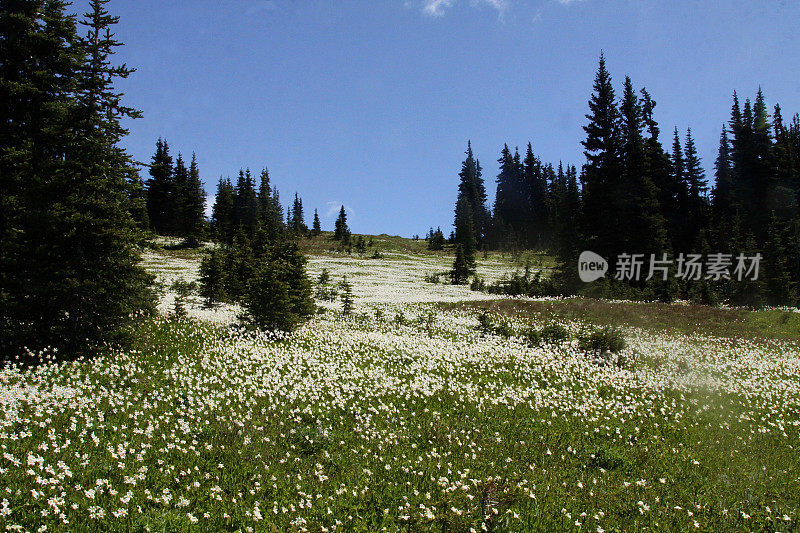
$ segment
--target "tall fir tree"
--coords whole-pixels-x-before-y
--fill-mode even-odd
[[[618,194],[622,169],[620,158],[621,142],[619,113],[615,101],[615,95],[610,74],[606,68],[605,57],[601,54],[589,105],[590,113],[585,116],[590,121],[584,128],[587,137],[582,143],[587,161],[582,172],[584,199],[584,230],[587,241],[586,246],[602,254],[612,256],[622,252],[625,245],[622,237],[625,233],[621,225],[622,204]]]
[[[172,222],[172,213],[174,202],[173,160],[169,153],[169,147],[167,141],[159,138],[156,144],[156,151],[153,157],[149,170],[150,177],[147,182],[147,209],[151,227],[154,232],[161,234],[169,234],[173,231]]]
[[[347,223],[347,215],[344,206],[342,205],[337,219],[335,223],[334,239],[340,241],[344,245],[349,244],[350,236],[350,230]]]
[[[206,199],[206,195],[200,175],[195,154],[193,152],[183,196],[183,203],[181,211],[183,218],[182,225],[182,236],[186,241],[189,246],[195,247],[199,245],[200,241],[204,235],[206,223],[205,213]]]
[[[715,227],[719,228],[727,224],[734,214],[733,204],[732,175],[730,151],[730,145],[727,133],[727,128],[724,124],[721,132],[717,158],[715,161],[715,184],[712,193],[713,218]]]
[[[234,209],[233,209],[236,231],[242,231],[247,238],[252,240],[255,234],[258,222],[258,201],[254,181],[249,169],[245,171],[240,170],[235,188]]]
[[[527,146],[526,153],[523,163],[523,187],[522,191],[524,204],[521,216],[524,220],[529,220],[528,224],[523,224],[527,234],[525,241],[527,245],[535,248],[542,249],[550,243],[551,227],[551,222],[548,218],[548,181],[542,170],[541,161],[534,155],[530,141]]]
[[[317,209],[315,209],[314,214],[311,232],[312,236],[319,236],[322,232],[320,219],[319,218]]]
[[[302,201],[296,192],[291,211],[291,228],[294,233],[298,235],[304,235],[309,231],[304,219],[304,211]]]
[[[658,202],[657,191],[650,177],[650,170],[643,135],[644,126],[642,109],[629,77],[626,77],[620,110],[621,122],[621,148],[620,152],[623,171],[623,180],[616,188],[616,198],[622,202],[621,225],[618,229],[624,237],[624,248],[630,253],[659,254],[666,251],[666,233],[664,220]]]
[[[462,165],[462,169],[459,175],[460,179],[459,188],[459,195],[464,195],[472,212],[472,217],[474,221],[476,238],[477,242],[481,245],[485,244],[488,232],[490,219],[489,211],[486,206],[487,196],[484,182],[482,178],[482,170],[479,161],[474,158],[471,146],[471,141],[468,141],[468,148],[466,152],[466,157]]]
[[[466,195],[460,194],[456,205],[455,214],[455,236],[454,243],[459,246],[463,254],[463,259],[470,270],[475,268],[475,254],[477,241],[474,226],[473,213]]]
[[[702,232],[708,230],[709,225],[707,195],[707,186],[704,171],[689,127],[687,131],[684,151],[685,159],[685,186],[688,192],[688,219],[686,225],[687,232],[685,236],[686,250],[696,250]]]
[[[215,239],[219,242],[227,244],[232,244],[235,231],[234,209],[235,197],[235,190],[229,178],[227,179],[220,178],[218,185],[214,204],[212,208],[211,228]]]
[[[175,166],[173,170],[173,188],[169,213],[169,226],[171,230],[169,234],[178,236],[182,236],[185,232],[186,213],[185,213],[189,172],[180,152],[175,161]]]
[[[148,286],[151,279],[140,266],[136,245],[139,233],[131,216],[128,180],[135,168],[132,159],[118,144],[127,133],[120,120],[139,117],[139,112],[123,105],[114,84],[133,70],[112,64],[112,54],[121,45],[110,30],[118,20],[104,9],[105,1],[92,0],[81,22],[86,28],[85,36],[78,35],[74,17],[65,15],[64,1],[0,2],[0,91],[6,104],[0,112],[0,171],[2,205],[0,243],[0,350],[3,358],[49,346],[58,348],[60,354],[88,353],[101,343],[117,340],[138,310],[152,309],[153,296]]]

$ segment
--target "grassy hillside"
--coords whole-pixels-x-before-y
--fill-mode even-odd
[[[106,531],[642,531],[796,530],[800,512],[797,444],[800,437],[800,344],[781,338],[796,335],[796,314],[573,300],[541,302],[492,298],[452,285],[425,283],[425,271],[446,267],[449,258],[422,253],[382,260],[327,254],[311,256],[311,273],[327,268],[335,279],[347,274],[356,295],[356,314],[343,317],[340,301],[319,301],[325,311],[292,335],[250,334],[231,327],[236,315],[231,307],[204,308],[195,293],[187,303],[192,320],[169,319],[173,284],[196,278],[197,253],[155,249],[144,260],[160,281],[163,317],[143,318],[132,332],[133,347],[111,350],[95,359],[25,368],[9,366],[0,371],[0,528],[9,530]],[[618,365],[580,349],[577,336],[602,323],[620,326],[627,341]],[[555,322],[567,329],[567,339],[554,344],[528,344],[523,333]],[[506,321],[504,336],[481,332],[478,316],[487,309],[496,322]],[[488,258],[481,267],[490,276],[515,267],[505,258]]]

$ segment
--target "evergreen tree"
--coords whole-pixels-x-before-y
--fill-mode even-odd
[[[183,218],[182,225],[182,236],[186,241],[189,246],[195,247],[199,245],[200,241],[203,236],[206,222],[205,214],[206,194],[200,177],[195,154],[193,152],[183,196],[183,205],[181,211]]]
[[[346,275],[341,282],[342,293],[341,297],[342,303],[342,313],[347,316],[352,314],[354,307],[354,301],[353,297],[352,286],[347,280]]]
[[[168,224],[171,229],[170,235],[183,236],[185,232],[186,214],[185,210],[186,208],[187,190],[189,175],[184,161],[180,152],[175,161],[175,166],[173,172],[173,189],[169,214],[169,222]]]
[[[604,56],[601,54],[597,73],[595,77],[593,93],[589,102],[590,114],[585,115],[589,122],[584,128],[587,137],[582,143],[587,161],[583,169],[584,229],[588,247],[602,255],[614,256],[624,251],[624,243],[622,237],[626,233],[621,224],[620,216],[622,212],[621,200],[619,196],[619,181],[622,171],[620,160],[621,145],[619,123],[619,115],[615,102],[615,95],[610,76],[606,68]]]
[[[428,244],[428,250],[435,251],[441,250],[444,248],[445,238],[440,227],[437,227],[436,231],[431,230],[429,239]]]
[[[317,210],[318,209],[315,209],[312,227],[312,236],[316,236],[320,235],[322,231],[321,229],[321,225]]]
[[[221,178],[219,179],[215,202],[212,208],[212,232],[216,241],[229,244],[233,242],[235,224],[234,215],[235,190],[230,180]]]
[[[225,263],[225,256],[227,252],[222,249],[213,249],[205,256],[201,262],[200,271],[200,294],[205,300],[207,307],[216,303],[228,301],[228,297],[225,288],[228,283],[226,278]]]
[[[111,56],[119,45],[109,30],[118,20],[105,12],[103,0],[92,0],[82,22],[87,28],[86,37],[78,37],[75,18],[64,15],[66,4],[58,1],[0,2],[0,94],[5,105],[0,106],[0,169],[2,213],[0,219],[0,351],[5,359],[28,349],[35,352],[47,346],[58,347],[60,355],[89,351],[102,342],[116,340],[138,310],[152,309],[153,300],[148,285],[151,279],[140,266],[135,246],[139,236],[132,216],[128,180],[135,168],[129,155],[117,144],[128,133],[120,124],[121,119],[139,117],[139,111],[123,106],[113,83],[131,74],[130,68],[112,65]]]
[[[674,130],[672,152],[671,156],[672,178],[672,184],[675,188],[676,192],[675,199],[675,208],[677,216],[673,223],[671,234],[673,235],[673,240],[672,244],[673,250],[680,251],[689,250],[691,245],[687,236],[690,234],[690,226],[689,221],[691,216],[690,209],[689,190],[687,186],[686,173],[686,162],[677,127]]]
[[[452,284],[457,285],[464,284],[468,282],[470,276],[474,274],[474,267],[471,266],[468,258],[464,251],[463,247],[459,242],[455,246],[455,260],[450,275]]]
[[[620,152],[623,169],[623,181],[617,186],[616,197],[622,203],[621,226],[619,230],[624,233],[623,241],[629,253],[663,253],[666,248],[666,233],[655,186],[650,179],[650,170],[642,131],[644,126],[642,109],[629,77],[626,77],[620,110],[621,122],[621,148]]]
[[[335,223],[335,229],[333,238],[341,242],[341,244],[345,246],[349,244],[350,238],[350,230],[347,224],[347,216],[343,205],[342,205],[337,219]]]
[[[290,331],[312,316],[315,310],[311,285],[305,271],[306,260],[299,250],[296,242],[281,240],[270,247],[264,257],[259,262],[247,284],[247,288],[243,298],[243,305],[247,312],[245,319],[257,328],[264,329]]]
[[[167,141],[159,138],[156,144],[156,151],[152,159],[149,171],[150,177],[147,182],[147,209],[151,227],[153,231],[159,234],[170,234],[173,229],[171,224],[174,201],[173,159],[169,154],[169,147]]]
[[[235,189],[234,208],[233,207],[234,221],[237,231],[241,229],[249,240],[254,237],[259,218],[258,213],[258,203],[257,194],[255,190],[255,184],[249,169],[245,171],[240,170]]]
[[[127,183],[128,195],[130,206],[130,214],[136,225],[139,230],[145,231],[149,229],[149,218],[147,210],[147,194],[146,189],[137,169],[132,167],[128,174]]]
[[[482,177],[482,170],[479,162],[474,158],[470,141],[468,141],[468,148],[466,152],[467,157],[462,164],[462,169],[460,173],[459,194],[466,198],[472,213],[472,217],[475,225],[475,229],[476,241],[480,244],[485,244],[488,231],[490,218],[486,203],[487,197],[484,183]]]
[[[667,234],[667,244],[674,245],[680,237],[675,233],[680,224],[681,216],[678,206],[678,199],[681,184],[673,179],[670,158],[659,139],[660,129],[654,117],[654,110],[657,104],[645,88],[640,90],[641,95],[642,117],[646,135],[644,140],[646,164],[650,180],[656,188],[658,201],[664,221]]]
[[[730,146],[725,125],[723,125],[718,151],[717,157],[715,161],[715,186],[712,194],[713,200],[713,211],[715,226],[719,227],[726,223],[732,216],[734,211],[733,207],[732,188],[732,174],[730,152]]]
[[[472,271],[475,267],[475,262],[476,240],[472,212],[468,199],[465,195],[460,195],[456,206],[455,215],[455,237],[454,242],[460,249],[467,267]]]
[[[688,219],[686,225],[687,231],[685,238],[686,250],[695,250],[701,232],[708,228],[708,206],[706,197],[707,187],[704,173],[689,127],[687,131],[685,149],[685,187],[688,191]]]
[[[299,235],[307,234],[308,230],[304,220],[304,213],[302,201],[296,192],[291,214],[291,227],[292,231]]]
[[[521,219],[530,221],[527,228],[528,237],[525,241],[527,245],[542,249],[549,241],[549,236],[551,232],[551,224],[548,218],[548,186],[547,179],[542,171],[541,162],[534,156],[531,143],[529,141],[523,165],[523,182],[522,195],[524,203],[522,207]]]
[[[515,218],[514,207],[515,195],[518,194],[516,179],[517,171],[513,157],[507,144],[503,148],[499,159],[500,171],[496,179],[497,187],[493,212],[493,224],[496,246],[514,239],[511,235],[513,231],[512,222]],[[461,192],[462,187],[459,187],[459,194],[464,196],[469,203],[469,198],[466,193]]]

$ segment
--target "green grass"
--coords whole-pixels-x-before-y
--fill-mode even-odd
[[[592,416],[566,406],[558,412],[521,401],[514,404],[468,401],[449,386],[428,394],[404,392],[358,396],[338,405],[332,391],[312,402],[292,400],[288,389],[303,382],[288,382],[278,396],[242,394],[243,378],[272,375],[271,363],[243,362],[222,350],[233,337],[224,329],[194,323],[146,319],[135,332],[132,353],[97,364],[85,362],[67,365],[37,380],[47,384],[87,382],[83,397],[90,401],[89,410],[105,413],[102,423],[85,424],[87,405],[52,411],[26,408],[12,431],[24,437],[3,441],[3,451],[17,458],[41,455],[48,466],[64,460],[73,467],[64,504],[70,531],[299,531],[301,526],[317,532],[338,521],[346,531],[468,531],[484,524],[489,531],[595,530],[600,524],[605,531],[685,530],[718,531],[791,529],[783,514],[797,520],[800,466],[796,449],[798,404],[785,405],[786,413],[769,412],[756,398],[699,390],[648,397],[649,412],[620,412],[612,405],[629,403],[626,394],[653,395],[645,389],[601,385],[597,392],[609,406],[592,408]],[[10,468],[2,481],[13,508],[11,521],[32,527],[45,521],[59,527],[44,498],[25,497],[31,490],[48,491],[22,469]],[[472,382],[488,393],[497,385],[520,385],[537,366],[521,360],[490,362],[429,373]],[[417,354],[356,342],[352,358],[364,372],[385,366],[400,376]],[[314,350],[314,336],[290,341],[259,341],[260,349],[280,354],[281,347]],[[353,332],[392,331],[397,327],[357,317],[339,326]],[[557,381],[549,371],[538,378],[552,377],[547,389],[581,395],[583,380]],[[83,491],[98,488],[97,479],[107,480],[119,493],[101,490],[90,500]],[[421,324],[403,333],[414,340],[429,336]],[[87,518],[88,504],[107,510],[104,519]],[[421,517],[420,505],[436,509],[434,520]],[[121,506],[132,511],[119,520],[108,515]],[[777,416],[787,424],[782,432],[767,424]],[[134,486],[124,480],[136,472],[145,472]],[[123,506],[119,499],[129,488],[134,496]],[[317,370],[309,365],[301,373],[310,379]],[[291,523],[289,516],[299,513],[306,523]],[[160,500],[165,490],[173,496],[168,504]],[[231,374],[222,372],[229,356]],[[263,517],[254,521],[256,503]],[[300,514],[304,502],[313,506]],[[49,477],[34,464],[34,472]],[[186,506],[175,506],[185,496]]]
[[[758,339],[789,339],[800,340],[800,313],[776,310],[752,311],[744,309],[727,309],[691,304],[681,305],[658,303],[610,302],[588,298],[573,298],[553,301],[528,301],[507,299],[442,305],[446,309],[461,308],[486,310],[502,314],[524,317],[537,317],[546,321],[559,320],[569,321],[578,320],[602,326],[626,325],[650,330],[681,334],[699,333],[721,337]]]

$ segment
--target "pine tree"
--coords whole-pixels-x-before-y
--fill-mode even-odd
[[[337,219],[335,223],[334,240],[340,241],[343,246],[348,246],[350,239],[350,231],[347,222],[347,216],[343,205],[342,205]]]
[[[218,183],[217,192],[212,210],[212,232],[216,241],[228,244],[232,244],[235,231],[234,209],[235,195],[235,191],[230,179],[226,179],[220,178]]]
[[[475,263],[476,240],[472,212],[466,195],[460,195],[456,206],[455,215],[455,245],[459,247],[463,255],[463,259],[470,270],[474,270]]]
[[[186,211],[187,189],[189,177],[188,170],[183,159],[181,154],[179,153],[175,161],[175,166],[173,172],[173,190],[171,198],[171,203],[169,207],[169,220],[168,225],[170,229],[170,235],[183,236],[186,230]]]
[[[299,250],[296,242],[281,240],[269,248],[265,256],[259,262],[247,284],[247,288],[243,298],[243,305],[247,312],[244,319],[257,328],[264,329],[290,331],[312,316],[315,310],[311,285],[305,271],[306,260]]]
[[[685,186],[688,191],[688,212],[687,231],[685,238],[686,250],[695,250],[701,232],[708,228],[708,206],[706,197],[707,187],[704,173],[689,127],[687,131],[685,149]]]
[[[169,234],[174,230],[171,223],[174,201],[173,160],[169,153],[169,147],[167,141],[159,138],[156,144],[156,151],[152,159],[149,171],[150,177],[147,182],[147,209],[152,230],[159,234]]]
[[[589,122],[584,128],[587,137],[582,143],[587,161],[583,169],[584,185],[584,228],[588,247],[603,255],[614,256],[623,251],[624,243],[621,238],[625,233],[620,220],[622,209],[619,196],[619,179],[622,173],[620,158],[621,143],[619,125],[619,115],[615,102],[615,95],[610,76],[606,68],[604,57],[601,53],[592,96],[589,102],[590,114],[585,115]]]
[[[182,236],[186,241],[189,246],[194,247],[198,246],[204,233],[206,221],[205,215],[206,195],[199,173],[195,154],[193,152],[183,196],[183,205],[181,211],[183,217],[182,230]]]
[[[245,172],[240,170],[235,189],[234,207],[233,211],[234,215],[234,222],[238,232],[240,228],[247,238],[251,239],[254,237],[258,222],[258,201],[254,181],[248,168]]]
[[[466,152],[467,157],[462,164],[462,169],[460,173],[459,194],[466,198],[472,213],[473,219],[475,226],[476,243],[483,245],[486,241],[490,218],[486,203],[487,197],[484,183],[482,177],[482,170],[479,162],[474,158],[470,141],[468,141],[468,148]]]
[[[621,221],[622,225],[619,229],[623,234],[625,248],[633,253],[663,253],[666,248],[666,233],[655,186],[650,179],[650,172],[642,130],[644,126],[642,109],[629,77],[626,76],[622,101],[620,106],[621,144],[620,155],[623,168],[623,180],[616,188],[616,198],[622,202]]]
[[[0,172],[2,206],[0,240],[0,358],[12,357],[26,347],[34,352],[47,346],[57,347],[60,354],[88,353],[102,342],[116,340],[138,310],[152,309],[153,301],[148,285],[151,279],[141,267],[135,245],[139,235],[131,215],[128,180],[135,167],[129,155],[117,144],[128,133],[120,124],[120,119],[139,117],[139,111],[123,106],[113,82],[132,73],[131,69],[111,65],[111,56],[118,45],[109,29],[117,21],[104,10],[105,1],[92,0],[83,21],[88,35],[79,38],[74,18],[65,16],[63,1],[0,2],[0,90],[4,103],[0,112]]]
[[[320,235],[322,231],[321,229],[321,225],[317,210],[318,209],[315,209],[312,227],[312,236],[316,236]]]
[[[291,228],[293,232],[299,235],[304,235],[309,231],[304,220],[304,211],[302,201],[296,192],[291,214]]]

